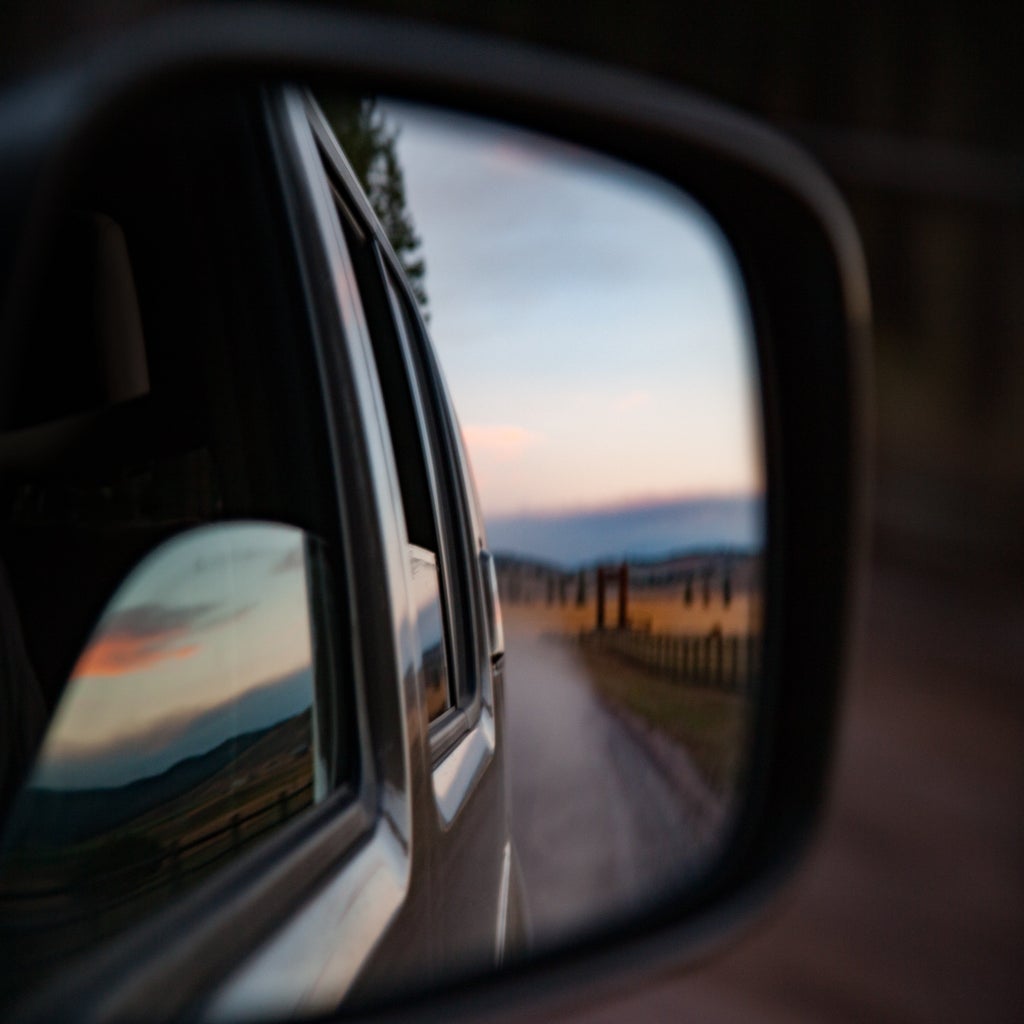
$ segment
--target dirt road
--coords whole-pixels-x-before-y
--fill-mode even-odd
[[[1016,584],[989,591],[889,570],[876,573],[847,700],[828,817],[811,857],[765,919],[716,957],[612,996],[604,988],[566,990],[562,1012],[549,1005],[542,1018],[559,1024],[611,1024],[618,1021],[795,1022],[1021,1021],[1024,993],[1020,962],[1024,928],[1024,818],[1024,693],[1019,682],[1024,656],[1024,604]],[[538,1019],[535,1012],[513,1021]]]
[[[593,693],[570,642],[543,638],[525,619],[511,614],[507,619],[506,692],[513,824],[535,935],[542,944],[651,899],[685,875],[700,853],[700,836],[708,833],[696,803],[707,796],[684,787],[677,773],[669,773],[656,763],[637,733],[604,706]]]

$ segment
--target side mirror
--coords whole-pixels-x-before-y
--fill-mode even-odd
[[[423,998],[438,1017],[458,1008],[457,986],[473,975],[486,1009],[534,978],[597,976],[707,948],[721,921],[748,918],[800,859],[824,799],[859,544],[863,346],[869,321],[865,273],[851,220],[831,184],[790,144],[732,111],[611,72],[454,34],[275,5],[146,24],[73,66],[0,96],[2,331],[0,338],[0,560],[52,720],[5,826],[0,853],[0,1000],[35,1020],[75,1007],[85,1019],[198,1014],[221,1019],[407,1009]],[[72,219],[100,241],[70,249],[61,242]],[[51,301],[79,280],[75,301]]]

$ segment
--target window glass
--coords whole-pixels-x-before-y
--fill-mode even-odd
[[[292,245],[255,96],[206,92],[147,107],[146,116],[113,126],[78,180],[63,216],[74,245],[54,244],[18,381],[18,400],[0,421],[0,809],[5,817],[27,778],[37,799],[22,805],[0,885],[0,948],[49,950],[48,968],[59,969],[61,954],[133,924],[232,861],[325,794],[354,784],[356,767],[347,606],[332,599],[331,580],[343,579],[336,483],[305,300],[294,262],[280,257]],[[223,554],[231,573],[221,574],[214,553],[169,561],[144,598],[118,588],[167,542],[232,519],[286,524],[246,535],[243,558],[237,532]],[[52,301],[76,275],[89,284],[57,316]],[[37,916],[27,915],[25,867],[29,849],[41,874],[32,883]],[[222,771],[190,791],[181,778],[222,758]],[[19,985],[20,958],[0,964],[0,989]],[[76,370],[52,389],[53,370],[74,350]],[[272,741],[252,734],[294,718]],[[275,556],[297,567],[292,575],[272,572]],[[32,758],[55,711],[40,764]],[[261,670],[241,668],[262,651]],[[101,735],[117,741],[101,758]]]
[[[311,599],[307,546],[302,530],[272,524],[230,523],[201,527],[166,542],[139,565],[110,602],[76,665],[29,777],[8,819],[0,852],[0,909],[0,933],[21,969],[76,951],[177,899],[326,794],[332,751],[325,749],[318,729]]]

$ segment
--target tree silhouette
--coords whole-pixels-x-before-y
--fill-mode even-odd
[[[405,271],[412,290],[425,316],[429,307],[425,284],[425,263],[421,253],[422,240],[416,232],[406,199],[404,176],[396,151],[396,143],[401,129],[390,123],[374,98],[319,97],[321,107]]]

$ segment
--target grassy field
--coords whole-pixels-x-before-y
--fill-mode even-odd
[[[503,606],[511,638],[521,629],[547,636],[554,642],[569,644],[595,691],[610,704],[624,708],[685,749],[712,792],[725,797],[736,788],[746,744],[750,702],[745,697],[703,686],[688,685],[672,680],[657,671],[633,663],[609,651],[604,651],[578,641],[579,634],[593,629],[593,618],[586,615],[589,609],[570,606],[536,604]],[[661,610],[661,621],[678,614],[674,607]],[[749,622],[749,607],[741,613],[743,622]]]
[[[718,795],[725,796],[735,790],[746,743],[749,703],[746,698],[703,687],[683,685],[608,653],[581,645],[580,656],[595,689],[604,699],[631,712],[684,748],[710,789]]]
[[[761,619],[761,594],[738,592],[727,607],[718,595],[705,606],[699,598],[687,606],[676,592],[651,588],[631,590],[628,607],[628,617],[631,628],[646,630],[656,633],[705,634],[717,627],[726,635],[744,635],[759,631]],[[596,624],[596,602],[592,597],[580,607],[570,600],[565,605],[537,601],[528,605],[519,605],[503,600],[503,610],[544,619],[544,629],[573,634],[593,629]],[[613,627],[617,624],[618,607],[616,589],[610,586],[606,601],[606,624]]]

